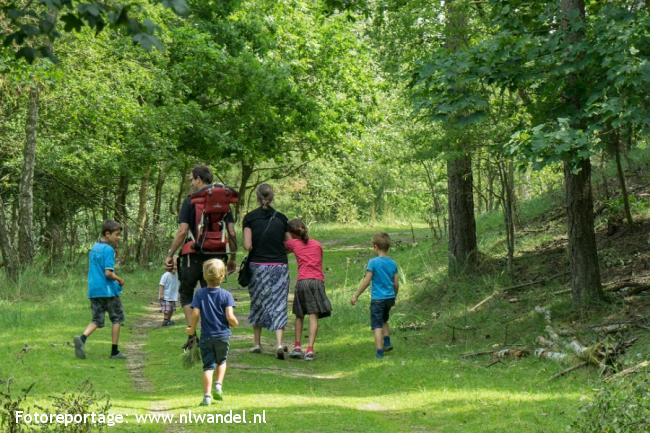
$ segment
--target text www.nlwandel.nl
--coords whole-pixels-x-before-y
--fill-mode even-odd
[[[127,415],[111,413],[107,414],[101,413],[86,413],[82,414],[33,412],[15,411],[14,415],[16,424],[26,424],[30,425],[39,424],[79,425],[86,424],[105,425],[111,427],[122,424],[211,424],[267,424],[266,411],[247,413],[246,409],[239,412],[230,410],[226,412],[208,413],[196,413],[189,410],[180,414],[162,413],[154,413]]]
[[[134,415],[136,423],[141,424],[218,424],[266,424],[266,412],[247,414],[246,409],[239,412],[235,412],[231,411],[223,413],[195,413],[190,410],[184,413],[179,414],[151,413],[139,415]]]

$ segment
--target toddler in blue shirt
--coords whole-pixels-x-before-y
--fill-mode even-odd
[[[223,399],[222,387],[226,370],[226,362],[229,349],[229,339],[231,335],[231,328],[239,324],[234,312],[235,301],[231,293],[219,286],[225,278],[226,267],[223,261],[219,259],[210,259],[203,263],[203,275],[208,286],[195,291],[191,305],[192,310],[186,331],[189,336],[196,335],[196,326],[200,318],[201,328],[201,334],[199,342],[203,364],[203,373],[204,397],[201,405],[210,405],[212,401],[212,382],[216,370],[215,397],[219,400]]]

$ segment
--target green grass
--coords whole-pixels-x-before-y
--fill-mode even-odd
[[[149,393],[136,391],[125,364],[107,359],[110,348],[110,330],[98,330],[87,342],[88,360],[75,360],[70,337],[80,333],[90,318],[85,292],[85,277],[82,269],[50,278],[33,272],[19,289],[3,290],[5,300],[0,303],[0,334],[4,343],[0,355],[0,377],[15,379],[15,390],[35,382],[30,401],[47,406],[55,395],[75,388],[88,378],[98,392],[109,396],[115,413],[130,415],[147,413],[154,408],[178,414],[191,410],[200,414],[246,410],[247,414],[266,412],[266,425],[227,425],[227,431],[294,432],[545,432],[565,432],[597,378],[593,371],[584,370],[552,383],[547,379],[565,366],[530,358],[500,363],[487,368],[489,360],[484,357],[461,359],[459,355],[501,344],[531,344],[535,336],[543,333],[544,322],[531,311],[535,301],[513,304],[501,299],[471,315],[466,309],[511,279],[498,269],[451,280],[446,277],[446,241],[436,241],[432,247],[429,230],[425,225],[407,226],[328,225],[312,227],[312,235],[325,243],[326,286],[334,307],[333,317],[322,320],[317,345],[317,360],[311,363],[296,360],[276,361],[269,352],[262,355],[247,354],[252,330],[244,327],[235,330],[224,388],[226,400],[207,408],[197,407],[202,395],[200,365],[189,371],[181,368],[180,347],[184,340],[183,326],[149,329],[145,347],[146,360],[144,374],[153,387]],[[385,230],[400,243],[390,252],[400,266],[403,286],[391,319],[395,350],[381,362],[376,361],[368,320],[369,294],[365,293],[356,308],[348,303],[372,253],[369,240],[373,232]],[[146,314],[156,296],[159,271],[138,271],[126,275],[127,283],[123,297],[128,322],[120,339],[123,344],[134,338],[133,324]],[[481,250],[497,261],[504,259],[500,220],[494,213],[479,221]],[[110,432],[154,432],[175,431],[169,425],[129,425],[111,427]],[[541,234],[520,240],[522,266],[526,264],[526,253],[553,235]],[[245,315],[248,307],[246,291],[234,290],[240,315]],[[541,300],[558,312],[566,308],[568,299]],[[184,431],[203,432],[225,427],[190,424]],[[453,342],[450,326],[470,326],[475,330],[459,332]],[[290,326],[285,342],[291,343],[294,333]],[[262,341],[270,341],[272,335],[265,331]],[[418,329],[407,329],[414,321],[420,325]],[[25,354],[20,351],[26,343],[30,348]],[[234,280],[225,285],[233,290]]]

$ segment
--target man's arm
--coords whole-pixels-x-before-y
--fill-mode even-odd
[[[227,262],[227,269],[229,273],[233,272],[237,269],[236,255],[238,247],[235,228],[235,224],[232,222],[227,222],[228,241],[229,249],[230,253]]]
[[[200,316],[200,309],[196,308],[193,307],[191,312],[190,315],[189,323],[190,323],[186,328],[186,334],[190,336],[195,335],[196,331],[196,326],[199,320]]]
[[[371,271],[366,271],[366,273],[364,277],[360,283],[359,287],[352,297],[351,300],[351,304],[355,306],[359,296],[368,288],[370,284],[372,279],[372,275],[373,275]]]
[[[167,269],[173,268],[173,257],[175,252],[181,245],[185,239],[189,230],[189,224],[185,223],[180,223],[174,238],[166,254],[165,261],[165,265]]]

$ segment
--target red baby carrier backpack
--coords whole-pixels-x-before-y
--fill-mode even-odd
[[[181,251],[181,255],[193,253],[225,253],[227,244],[227,229],[224,219],[230,210],[230,205],[239,202],[238,192],[222,184],[213,184],[203,188],[189,196],[195,211],[195,232],[190,231]]]

